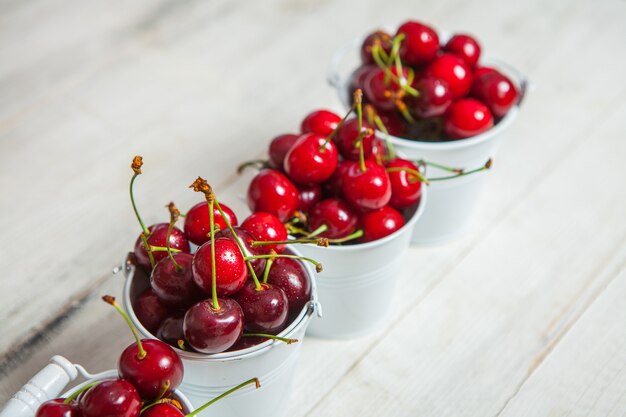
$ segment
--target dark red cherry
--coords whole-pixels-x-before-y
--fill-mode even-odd
[[[323,182],[330,178],[336,167],[338,160],[338,152],[336,147],[332,141],[327,141],[326,135],[314,133],[307,133],[300,137],[286,155],[284,163],[284,169],[289,178],[297,184],[318,184]]]
[[[310,210],[308,220],[308,227],[311,232],[316,230],[325,224],[327,229],[318,236],[332,239],[346,237],[355,231],[358,223],[358,216],[350,206],[343,200],[339,198],[331,198],[321,201]]]
[[[289,308],[289,316],[293,317],[299,314],[311,297],[311,284],[307,276],[306,271],[302,264],[299,260],[291,258],[276,258],[272,264],[268,277],[268,283],[280,288],[284,291],[287,297]]]
[[[452,94],[455,98],[459,98],[465,96],[470,90],[472,83],[473,76],[469,66],[465,62],[462,58],[448,53],[444,53],[436,58],[433,62],[430,63],[426,70],[426,74],[442,80],[446,83]]]
[[[371,160],[365,161],[365,171],[361,170],[360,162],[354,162],[348,167],[343,179],[343,193],[346,200],[351,204],[363,210],[372,210],[380,208],[388,204],[391,197],[391,186],[388,175],[384,167]]]
[[[210,299],[202,301],[194,305],[186,312],[184,320],[184,330],[185,338],[191,347],[200,352],[205,353],[217,353],[225,351],[230,347],[235,344],[242,334],[244,317],[241,308],[237,302],[228,298],[219,298],[218,301],[220,308],[215,310]]]
[[[276,216],[283,222],[285,222],[292,218],[299,205],[299,194],[297,189],[293,183],[283,174],[277,170],[269,169],[264,169],[255,176],[248,187],[247,196],[247,200],[248,206],[252,212],[260,211],[272,213]]]
[[[118,370],[120,377],[131,383],[137,390],[142,399],[150,401],[169,396],[180,384],[183,378],[183,364],[177,353],[165,342],[154,339],[142,339],[141,343],[146,355],[142,358],[139,357],[140,350],[136,342],[128,346],[122,353],[118,362]]]
[[[415,87],[419,92],[420,96],[411,98],[408,105],[414,114],[421,118],[438,117],[444,115],[451,105],[453,101],[453,95],[446,82],[432,76],[426,76],[417,81]]]
[[[364,64],[374,64],[375,62],[372,53],[374,44],[378,43],[387,54],[388,56],[391,51],[393,45],[391,36],[386,32],[381,30],[377,30],[366,37],[361,46],[360,52],[361,60]]]
[[[338,150],[344,158],[349,160],[358,161],[360,157],[360,148],[357,142],[359,135],[358,118],[351,118],[346,121],[337,131],[335,138]],[[361,137],[361,143],[363,147],[364,158],[368,159],[380,152],[379,149],[382,148],[382,143],[375,135],[374,130],[367,122],[363,120],[362,125],[363,132],[368,132]]]
[[[141,415],[141,417],[185,417],[185,414],[172,404],[166,403],[159,403],[146,409]]]
[[[189,240],[195,244],[200,246],[210,240],[210,222],[208,206],[206,200],[193,206],[186,215],[184,225],[184,231]],[[238,223],[236,215],[229,207],[224,204],[220,205],[229,222],[234,226]],[[218,209],[214,206],[214,223],[222,230],[227,228],[226,222],[222,217]]]
[[[140,294],[132,303],[133,310],[138,320],[150,333],[155,334],[162,321],[171,314],[171,307],[159,299],[159,298],[150,286]]]
[[[487,130],[493,126],[493,117],[487,106],[478,100],[469,98],[456,101],[451,107],[444,120],[444,133],[451,139],[461,139],[477,135]]]
[[[303,185],[298,187],[300,203],[297,209],[304,213],[308,212],[311,207],[321,200],[322,196],[322,189],[320,185],[316,184],[312,185]]]
[[[322,185],[323,189],[324,195],[328,197],[339,197],[342,195],[343,179],[344,173],[346,172],[351,161],[339,161],[335,171],[329,180]]]
[[[246,349],[260,344],[270,339],[264,337],[250,336],[243,336],[232,346],[227,351],[236,351]]]
[[[384,125],[390,135],[398,137],[403,137],[407,134],[407,129],[405,123],[402,118],[397,112],[393,111],[384,111],[378,110],[377,113]]]
[[[252,247],[252,243],[255,239],[252,235],[240,227],[234,227],[233,229],[246,250],[249,255],[258,255],[262,254],[260,250]],[[249,260],[254,270],[257,275],[261,275],[265,269],[266,259],[260,258]],[[216,238],[223,237],[231,240],[235,242],[233,235],[229,229],[225,229],[216,234]],[[248,272],[249,275],[249,269]]]
[[[244,257],[236,243],[233,240],[223,237],[215,239],[215,254],[216,284],[218,296],[224,296],[234,294],[242,288],[247,278],[247,268],[245,264]],[[200,247],[193,257],[192,268],[194,282],[207,294],[212,294],[212,257],[211,242],[209,241]]]
[[[519,93],[512,81],[502,74],[494,70],[493,72],[486,73],[475,79],[472,88],[472,95],[487,105],[495,117],[500,118],[506,115],[509,110],[517,103],[518,99]]]
[[[148,227],[150,234],[147,239],[149,245],[157,247],[166,247],[169,223],[158,223]],[[137,264],[141,266],[145,271],[150,271],[152,268],[148,254],[145,248],[141,237],[138,237],[135,243],[134,252]],[[171,249],[177,249],[183,252],[190,252],[189,243],[184,233],[179,229],[174,227],[171,233],[169,241]],[[167,252],[162,251],[153,252],[153,256],[155,263],[167,256]]]
[[[364,65],[359,67],[351,74],[349,84],[348,91],[350,94],[350,99],[353,100],[353,93],[358,89],[364,89],[364,84],[365,80],[369,75],[373,71],[379,68],[377,65],[372,64],[370,65]],[[366,101],[366,97],[363,97],[365,103]]]
[[[288,237],[287,231],[283,223],[277,217],[272,214],[263,212],[255,212],[245,219],[241,226],[241,228],[248,232],[256,241],[285,241]],[[262,245],[256,247],[258,252],[262,254],[266,254],[273,250],[280,254],[286,249],[284,244],[278,245]]]
[[[164,341],[169,344],[177,347],[180,339],[184,340],[183,324],[184,314],[183,312],[176,312],[170,316],[164,319],[158,329],[156,333],[157,338]]]
[[[112,379],[105,380],[85,391],[79,398],[79,406],[82,412],[82,417],[139,417],[142,403],[138,392],[134,386],[129,382],[123,379]]]
[[[328,136],[337,126],[341,120],[341,117],[331,111],[322,109],[323,110],[317,110],[310,113],[304,118],[301,124],[301,133],[315,133],[324,136]]]
[[[397,209],[401,209],[412,206],[418,202],[421,196],[422,184],[417,177],[404,169],[415,171],[419,171],[418,167],[410,161],[399,158],[395,158],[387,163],[386,168],[398,169],[403,171],[393,171],[388,173],[392,191],[391,198],[388,204]]]
[[[64,398],[58,398],[46,401],[39,406],[35,415],[35,417],[82,417],[78,404],[75,400],[71,400],[67,405]]]
[[[234,296],[244,314],[244,329],[249,332],[254,333],[277,334],[286,327],[289,309],[287,296],[281,288],[268,284],[261,283],[261,289],[257,289],[254,282],[250,281]]]
[[[364,233],[363,237],[363,241],[367,242],[380,239],[389,235],[400,229],[406,223],[401,213],[389,206],[385,206],[381,208],[362,214],[360,219],[362,227]]]
[[[156,295],[164,302],[175,307],[186,307],[204,298],[202,291],[195,283],[193,279],[192,268],[193,255],[187,253],[179,252],[172,255],[178,266],[175,265],[169,257],[163,259],[156,264],[150,276],[151,285]]]
[[[477,63],[480,57],[481,49],[479,44],[474,37],[464,34],[457,34],[452,36],[443,49],[448,52],[458,56],[464,60],[470,67],[474,67]]]
[[[406,36],[401,45],[400,53],[403,63],[414,66],[418,66],[432,61],[435,57],[439,48],[439,39],[437,33],[430,27],[422,23],[415,21],[408,21],[401,25],[397,30],[397,34],[403,33]]]
[[[404,92],[402,92],[398,82],[392,79],[388,78],[383,69],[379,68],[371,71],[364,81],[363,91],[365,96],[377,109],[389,111],[397,109],[397,100],[403,97]],[[409,70],[403,66],[401,76],[408,80],[409,74]],[[399,76],[399,73],[394,66],[391,70],[392,74]]]
[[[269,158],[269,163],[272,168],[277,169],[282,169],[284,161],[285,156],[289,150],[297,140],[299,136],[294,134],[283,134],[274,138],[270,143],[268,152]]]

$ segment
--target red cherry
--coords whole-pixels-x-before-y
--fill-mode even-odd
[[[160,396],[167,397],[177,389],[183,378],[183,365],[179,356],[169,345],[162,341],[154,339],[142,339],[141,343],[146,355],[140,360],[139,356],[140,352],[137,342],[130,345],[122,352],[118,362],[118,370],[120,377],[131,383],[137,390],[142,399],[150,401],[160,398]]]
[[[446,82],[451,92],[455,98],[459,98],[465,96],[470,90],[472,82],[472,73],[469,67],[461,57],[447,53],[445,53],[438,57],[427,67],[426,74],[442,80]]]
[[[297,209],[305,213],[308,212],[311,207],[321,200],[322,196],[322,189],[320,185],[315,184],[313,185],[304,185],[298,187],[300,204]]]
[[[448,52],[458,56],[464,60],[470,67],[474,67],[477,63],[480,57],[481,49],[479,44],[474,37],[464,34],[456,34],[447,42],[443,49]]]
[[[402,118],[397,112],[393,111],[387,111],[377,110],[377,113],[384,125],[390,135],[398,137],[404,137],[407,133],[407,129],[405,123]]]
[[[80,395],[79,400],[79,406],[82,412],[82,417],[139,417],[142,403],[139,395],[135,387],[129,382],[123,379],[111,379],[102,381],[98,384],[90,388]]]
[[[314,133],[309,133],[301,136],[296,142],[286,155],[284,163],[284,168],[289,178],[298,184],[318,184],[323,182],[330,178],[336,167],[338,160],[338,153],[333,141],[327,141],[326,136]]]
[[[340,197],[342,194],[343,181],[343,177],[349,166],[351,161],[339,161],[335,171],[329,180],[323,184],[324,195],[331,197]]]
[[[389,206],[385,206],[376,210],[365,213],[361,215],[361,222],[364,233],[363,238],[365,242],[377,240],[387,236],[400,229],[405,223],[403,216],[396,210]]]
[[[169,344],[178,347],[178,340],[184,340],[183,324],[184,314],[183,312],[177,312],[172,315],[164,319],[158,329],[156,333],[157,338],[164,341]]]
[[[397,109],[397,99],[402,97],[403,93],[398,83],[394,80],[388,78],[383,69],[378,68],[368,73],[364,80],[363,92],[365,96],[377,109],[389,111]],[[407,80],[409,76],[409,71],[406,67],[402,67],[402,76]],[[392,67],[391,73],[397,76],[399,75],[396,67]]]
[[[216,283],[218,296],[224,296],[233,294],[240,290],[245,283],[247,276],[247,270],[243,256],[237,244],[231,239],[221,237],[215,240],[215,253]],[[211,242],[209,241],[200,247],[193,257],[192,266],[193,278],[196,284],[207,294],[212,294],[212,265]]]
[[[493,126],[493,117],[487,106],[477,100],[468,98],[459,100],[454,103],[445,117],[444,122],[444,133],[451,139],[461,139],[477,135],[487,130]]]
[[[381,30],[377,30],[366,37],[361,46],[360,54],[361,60],[364,64],[374,64],[375,62],[372,53],[373,48],[374,44],[378,42],[384,51],[389,55],[393,46],[391,36],[386,32]]]
[[[35,417],[82,417],[78,404],[75,400],[71,400],[67,405],[64,398],[58,398],[46,401],[39,406],[35,415]]]
[[[220,308],[217,310],[213,308],[211,300],[205,300],[198,303],[193,306],[186,312],[184,320],[184,331],[185,337],[190,346],[196,350],[203,353],[218,353],[226,350],[233,345],[242,336],[244,317],[241,308],[237,302],[231,299],[225,299],[219,298],[218,301]]]
[[[249,233],[255,240],[262,241],[285,241],[288,237],[287,231],[284,225],[277,217],[272,214],[263,212],[255,212],[245,219],[241,226],[241,228]],[[285,249],[285,245],[262,245],[256,247],[259,253],[266,254],[273,250],[281,254]]]
[[[201,298],[202,293],[193,280],[192,266],[193,255],[181,252],[172,255],[178,266],[174,265],[171,259],[165,258],[158,262],[152,272],[150,278],[152,288],[157,296],[166,303],[175,307],[186,307],[197,302]]]
[[[288,307],[288,300],[283,290],[278,287],[261,283],[261,289],[257,289],[254,282],[250,281],[235,295],[235,299],[240,306],[244,314],[244,326],[245,330],[254,333],[277,334],[286,327],[289,308]]]
[[[149,287],[140,294],[132,303],[133,310],[138,320],[150,333],[155,334],[162,321],[171,314],[171,307],[158,298],[153,289]]]
[[[401,25],[397,30],[397,34],[404,33],[406,37],[402,42],[400,50],[400,55],[403,62],[409,65],[416,66],[427,63],[434,59],[439,48],[439,39],[437,33],[430,27],[417,21],[408,21]]]
[[[512,81],[502,74],[494,70],[493,72],[486,73],[475,79],[472,88],[472,95],[486,104],[490,109],[493,115],[498,118],[505,116],[510,109],[517,103],[519,93]]]
[[[412,206],[418,202],[421,196],[422,184],[415,176],[404,170],[400,171],[393,171],[388,173],[392,191],[391,198],[388,204],[397,209],[400,209]],[[387,163],[387,168],[408,169],[415,171],[419,171],[418,167],[410,161],[399,158],[395,158]]]
[[[168,403],[159,403],[146,409],[141,415],[141,417],[185,417],[182,411],[181,411],[173,405]]]
[[[147,238],[148,245],[159,247],[166,247],[169,223],[158,223],[148,227],[150,234]],[[145,248],[141,237],[138,237],[135,243],[134,252],[137,264],[141,266],[145,271],[150,271],[152,268],[148,254]],[[189,243],[184,233],[179,229],[174,227],[171,233],[169,241],[171,249],[177,249],[183,252],[190,252]],[[155,263],[167,256],[166,251],[153,252],[153,256]]]
[[[411,109],[418,117],[423,118],[438,117],[444,115],[451,105],[453,101],[453,95],[445,81],[431,76],[426,76],[417,81],[415,88],[419,91],[420,95],[409,100],[409,105]]]
[[[315,133],[320,135],[327,136],[335,129],[341,120],[341,117],[331,111],[322,109],[314,111],[307,115],[303,120],[301,124],[301,133]]]
[[[289,316],[293,317],[299,314],[311,297],[311,285],[304,268],[299,260],[291,258],[276,258],[273,263],[268,275],[268,283],[280,288],[285,292],[288,300],[289,312]]]
[[[323,232],[318,236],[332,239],[345,237],[353,233],[356,229],[358,221],[358,217],[356,214],[344,200],[337,198],[330,198],[321,201],[312,208],[309,213],[308,226],[311,232],[324,225],[328,228]]]
[[[234,227],[233,229],[243,246],[248,255],[260,255],[262,254],[259,248],[252,247],[252,243],[255,239],[252,235],[240,227]],[[262,258],[256,258],[249,260],[257,276],[261,275],[265,269],[266,259]],[[230,229],[225,229],[216,234],[216,238],[220,238],[223,237],[231,240],[236,244],[234,238]],[[248,273],[250,276],[249,270]]]
[[[210,222],[208,204],[204,201],[193,206],[186,215],[184,225],[184,231],[189,240],[195,244],[200,246],[210,240]],[[236,215],[229,207],[224,204],[220,205],[229,222],[234,226],[238,223]],[[227,229],[227,224],[218,209],[214,206],[214,220],[221,230]]]
[[[350,99],[353,100],[353,93],[358,89],[364,89],[365,80],[369,75],[373,71],[379,68],[377,65],[364,65],[359,67],[351,74],[349,84],[348,91],[350,94]],[[364,98],[363,96],[364,102],[367,101],[365,96]]]
[[[336,132],[335,141],[342,156],[346,159],[358,161],[360,157],[360,149],[357,145],[357,141],[359,134],[358,118],[353,118],[347,120]],[[362,121],[362,129],[370,131],[361,137],[361,143],[363,147],[364,158],[368,159],[380,152],[378,149],[383,147],[381,141],[375,137],[374,129],[365,121]]]
[[[359,162],[353,162],[344,175],[343,182],[343,191],[345,199],[350,203],[359,208],[365,210],[371,210],[380,208],[387,205],[391,197],[391,186],[388,175],[384,167],[368,159],[365,163],[365,171],[362,171]]]
[[[268,152],[269,158],[269,163],[272,168],[277,169],[282,169],[285,156],[289,150],[297,140],[299,136],[294,134],[283,134],[274,138],[270,143]]]
[[[259,211],[268,212],[274,214],[283,222],[289,220],[294,214],[299,204],[299,195],[298,191],[291,181],[279,171],[271,169],[264,169],[257,174],[250,183],[247,194],[248,207],[254,212]]]
[[[476,79],[480,77],[485,74],[498,71],[493,68],[484,66],[482,67],[476,67],[474,70],[474,79]]]

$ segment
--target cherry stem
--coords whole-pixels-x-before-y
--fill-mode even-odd
[[[362,143],[362,139],[364,134],[363,129],[363,122],[362,99],[362,94],[363,94],[361,89],[357,89],[354,93],[354,105],[356,109],[358,124],[358,129],[359,133],[355,142],[359,147],[359,158],[360,168],[362,172],[366,171],[365,161],[364,154],[364,148]]]
[[[155,264],[154,256],[153,255],[154,247],[149,244],[147,240],[147,235],[142,232],[140,236],[145,249],[148,255],[152,268],[154,268]]]
[[[137,359],[142,360],[147,356],[147,352],[144,349],[140,338],[138,333],[126,312],[121,308],[114,297],[109,295],[102,296],[102,300],[111,305],[119,312],[126,322],[131,330],[136,340],[138,346],[138,350]]]
[[[387,173],[388,172],[406,172],[412,175],[418,179],[419,181],[425,183],[427,186],[429,183],[429,179],[426,178],[419,170],[415,170],[410,168],[402,167],[392,167],[390,168],[386,168]]]
[[[170,202],[167,207],[170,213],[170,222],[168,228],[166,239],[166,247],[169,257],[175,268],[176,272],[181,272],[182,268],[176,261],[173,255],[170,242],[171,233],[178,218],[180,214],[179,210],[178,210],[173,202]]]
[[[88,384],[83,387],[75,392],[64,400],[64,404],[68,404],[82,393],[91,388],[101,383],[103,381],[96,381]]]
[[[272,255],[257,255],[245,257],[246,260],[258,259],[279,258],[287,258],[298,259],[303,260],[309,262],[315,266],[318,273],[323,271],[322,265],[314,260],[306,257],[294,255],[284,254],[276,254]]]
[[[492,165],[492,159],[490,158],[485,164],[484,166],[469,171],[465,171],[457,174],[455,175],[440,177],[431,178],[427,179],[432,182],[433,181],[440,181],[453,179],[473,174],[481,172],[490,169]]]
[[[328,226],[326,224],[322,224],[322,225],[312,232],[307,234],[306,231],[302,234],[305,234],[307,238],[312,238],[328,230]]]
[[[289,234],[293,234],[294,233],[298,234],[307,235],[307,231],[291,224],[285,224],[285,226]]]
[[[363,236],[364,232],[361,228],[351,234],[342,238],[331,239],[327,239],[329,243],[343,243],[352,240],[357,239]]]
[[[262,279],[263,284],[267,284],[268,279],[269,277],[269,273],[274,260],[274,257],[272,257],[267,260],[264,270],[263,281]],[[271,249],[270,254],[275,255],[276,253],[273,249],[272,251]]]
[[[212,282],[212,298],[213,308],[216,310],[220,310],[217,294],[217,285],[216,266],[215,243],[215,230],[214,207],[214,198],[208,199],[208,204],[210,224],[211,255],[212,265],[211,264]]]
[[[135,173],[131,179],[130,184],[130,195],[131,203],[137,219],[141,227],[144,234],[149,235],[149,231],[146,227],[141,218],[136,205],[134,198],[134,193],[133,188],[135,179],[140,175],[136,173]]]
[[[291,344],[299,342],[299,340],[298,339],[294,339],[281,337],[275,335],[260,333],[245,333],[241,335],[243,336],[241,337],[260,337],[279,341],[283,342],[287,344]]]
[[[344,116],[333,130],[326,138],[325,142],[317,149],[321,152],[324,152],[325,150],[326,145],[333,139],[336,134],[336,133],[345,122],[354,109],[354,105],[353,105]]]
[[[237,173],[240,174],[248,167],[252,167],[259,170],[266,168],[270,165],[269,164],[268,160],[256,159],[258,160],[252,160],[245,162],[241,164],[237,167]]]
[[[384,71],[385,75],[385,84],[387,85],[392,80],[397,83],[399,87],[407,93],[415,97],[419,96],[419,92],[415,88],[411,87],[409,82],[404,78],[402,70],[401,61],[399,61],[399,56],[394,57],[396,64],[396,70],[401,76],[394,74],[393,73],[390,68],[391,63],[385,63],[381,57],[380,52],[384,49],[378,44],[374,44],[372,48],[372,55],[376,64]],[[400,68],[398,71],[398,62],[400,62]]]
[[[181,250],[176,248],[169,248],[169,251],[167,247],[151,246],[149,246],[151,252],[162,252],[171,251],[172,253],[176,253],[181,252]]]
[[[187,351],[184,340],[180,339],[177,342],[177,344],[178,348],[184,351]]]
[[[171,384],[170,380],[166,380],[159,394],[156,399],[157,401],[163,399],[163,398],[169,389],[171,385]]]
[[[392,39],[392,48],[389,55],[387,62],[387,65],[391,65],[391,63],[395,61],[396,56],[398,56],[402,41],[407,37],[404,33],[401,33],[397,35]]]
[[[185,417],[193,417],[197,415],[208,407],[214,403],[236,391],[250,384],[255,383],[257,390],[261,386],[258,378],[254,378],[242,383],[235,387],[225,392],[207,403],[194,411],[186,415]]]
[[[390,135],[387,129],[382,120],[372,105],[365,105],[365,110],[367,117],[369,123],[376,126],[377,128],[385,134],[385,142],[387,149],[387,159],[391,160],[396,158],[395,148],[389,139]]]
[[[464,172],[464,169],[460,168],[456,168],[450,167],[440,164],[424,160],[425,159],[419,159],[421,160],[415,161],[413,161],[419,165],[430,166],[446,171],[460,174]]]
[[[329,239],[325,238],[305,238],[303,239],[298,239],[278,241],[253,241],[251,245],[255,247],[267,245],[292,244],[315,244],[322,247],[327,247]]]

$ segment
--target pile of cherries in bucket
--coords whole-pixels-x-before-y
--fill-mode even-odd
[[[196,410],[185,414],[182,405],[173,394],[182,381],[184,372],[182,361],[176,352],[167,344],[159,340],[151,339],[141,339],[126,314],[112,296],[104,296],[103,300],[116,308],[129,325],[137,341],[125,348],[118,360],[118,377],[92,381],[68,397],[52,399],[41,404],[34,417],[194,417],[215,402],[245,386],[254,383],[258,389],[260,384],[257,378],[251,379],[227,391]]]
[[[466,34],[454,34],[443,46],[436,31],[428,25],[415,21],[407,21],[400,26],[394,35],[378,30],[368,35],[361,46],[361,65],[351,75],[349,88],[352,92],[359,88],[364,92],[364,102],[374,106],[384,121],[389,133],[397,137],[437,141],[461,139],[477,135],[489,129],[502,118],[519,100],[519,91],[515,84],[497,69],[480,65],[481,47],[474,37]]]
[[[277,219],[275,227],[267,227],[267,216],[251,215],[239,227],[235,213],[225,205],[220,203],[208,183],[200,177],[189,187],[204,195],[206,201],[198,203],[185,214],[184,231],[174,226],[181,214],[173,203],[169,203],[170,222],[145,227],[136,207],[133,194],[133,182],[141,173],[142,157],[136,156],[131,166],[134,172],[131,182],[131,202],[143,231],[135,243],[134,254],[138,277],[143,270],[149,276],[150,286],[131,302],[135,315],[146,329],[160,339],[180,349],[210,354],[246,348],[271,339],[291,343],[296,340],[276,336],[298,316],[311,297],[311,282],[301,260],[313,263],[321,272],[321,265],[311,259],[300,257],[289,252],[286,247],[286,229]],[[198,249],[192,254],[192,245]]]

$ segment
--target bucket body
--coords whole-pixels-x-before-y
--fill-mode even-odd
[[[299,340],[291,344],[269,340],[253,347],[232,352],[226,352],[215,354],[206,354],[187,352],[175,348],[182,360],[184,367],[184,379],[179,389],[185,394],[196,408],[242,382],[255,377],[259,378],[262,387],[257,390],[252,386],[245,387],[214,404],[201,413],[201,417],[225,416],[240,417],[253,415],[257,417],[280,417],[286,414],[294,374],[305,332],[313,314],[320,311],[317,295],[316,284],[313,271],[309,265],[303,264],[311,283],[311,299],[297,317],[279,336]],[[124,289],[124,301],[125,307],[133,323],[145,337],[156,338],[145,329],[134,314],[131,301],[150,285],[143,275],[135,275],[135,266],[128,262],[125,269],[127,278]],[[298,254],[296,250],[289,249],[291,253]]]
[[[306,333],[314,336],[333,339],[345,339],[363,336],[375,331],[385,324],[394,304],[399,273],[402,263],[406,261],[404,255],[409,246],[412,230],[427,206],[427,187],[422,187],[422,195],[418,205],[412,212],[407,222],[401,229],[382,239],[366,243],[342,246],[330,246],[326,248],[309,245],[300,245],[299,249],[304,255],[322,263],[323,271],[316,275],[316,279],[320,301],[323,306],[324,315],[323,319],[314,318]]]

